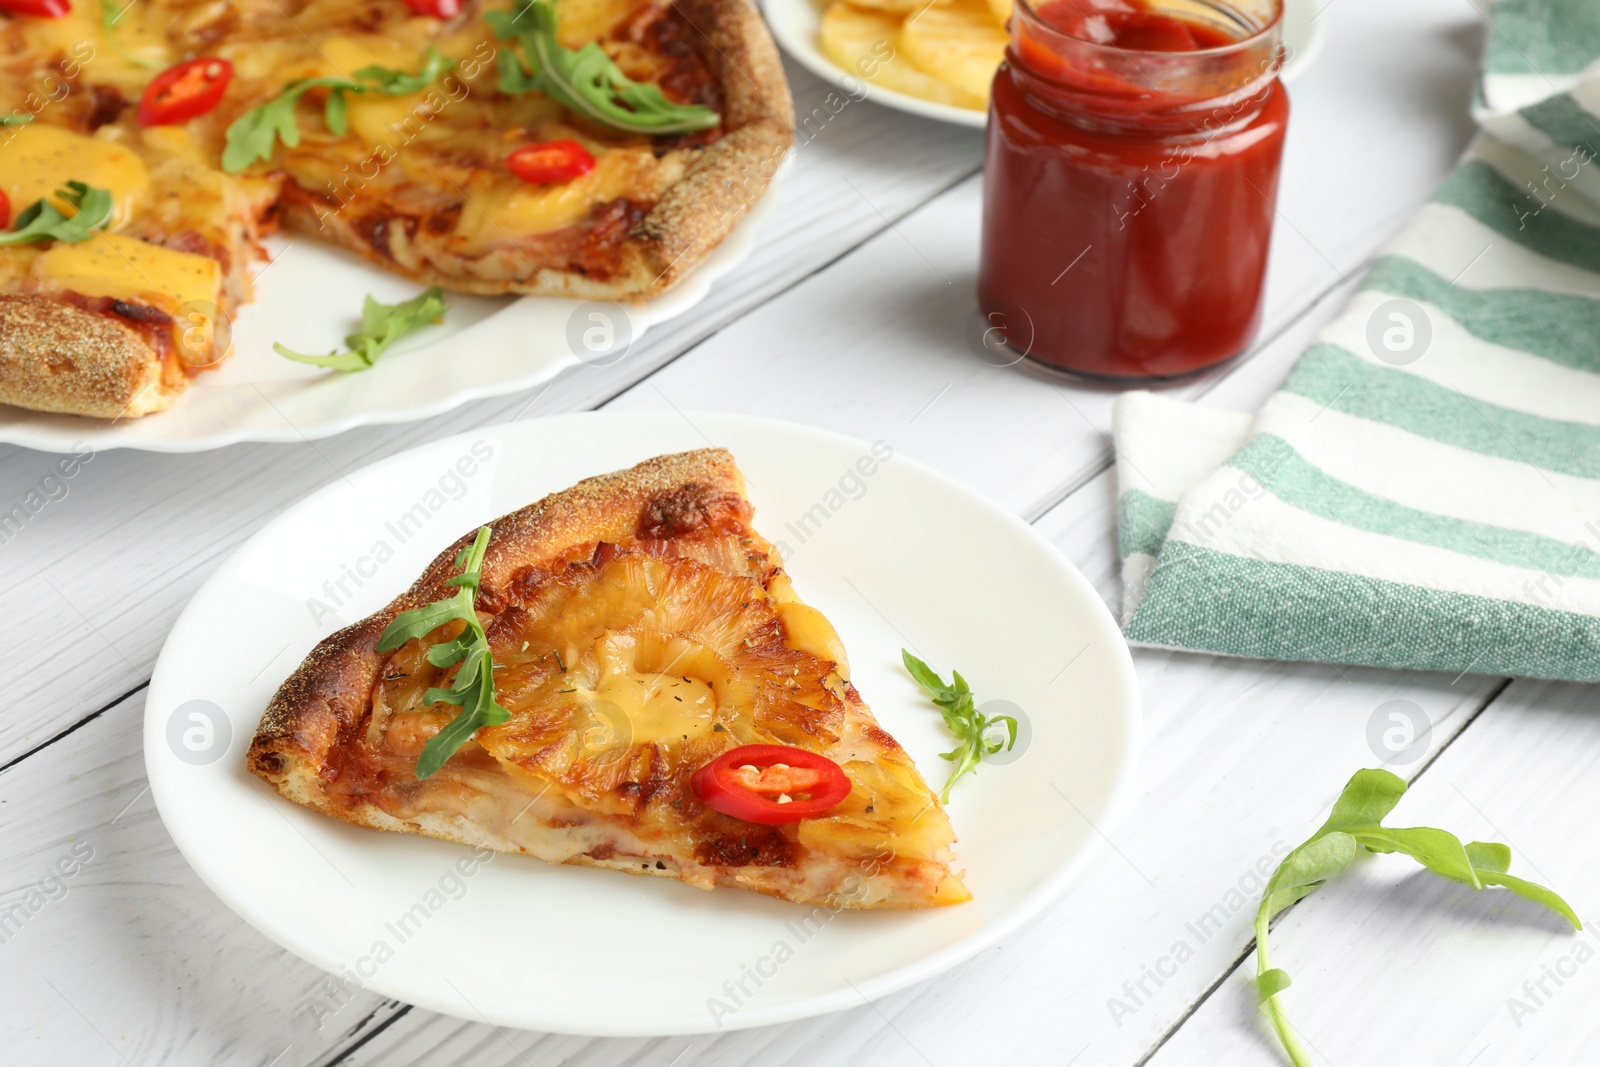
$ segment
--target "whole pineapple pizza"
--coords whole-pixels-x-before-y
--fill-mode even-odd
[[[115,419],[163,410],[229,351],[223,329],[234,309],[251,299],[251,268],[263,255],[259,239],[280,225],[344,247],[423,286],[481,294],[534,294],[637,301],[667,290],[708,255],[748,211],[789,146],[793,110],[771,41],[748,0],[178,0],[0,0],[7,16],[1,26],[0,101],[15,105],[0,120],[0,404]],[[363,325],[369,347],[341,358],[370,361],[371,345],[437,317],[443,306],[433,288],[396,307],[368,306]]]

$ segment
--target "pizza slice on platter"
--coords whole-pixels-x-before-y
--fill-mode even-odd
[[[198,372],[216,365],[229,353],[227,326],[237,309],[252,298],[251,266],[260,256],[261,222],[278,195],[276,182],[262,177],[228,174],[207,161],[189,130],[158,126],[123,138],[35,120],[19,127],[0,129],[0,200],[15,225],[0,237],[0,401],[35,410],[113,418],[136,417],[168,407]],[[25,241],[25,213],[36,204],[67,218],[47,235]],[[64,100],[57,118],[93,119],[68,110]]]
[[[947,816],[905,751],[879,726],[852,683],[841,640],[822,614],[798,599],[775,548],[753,530],[741,475],[727,451],[710,449],[655,458],[630,469],[586,480],[496,521],[442,553],[410,590],[380,612],[324,640],[276,693],[249,748],[248,768],[290,800],[355,825],[424,835],[567,863],[677,879],[702,888],[734,886],[801,903],[868,908],[925,907],[971,899],[952,863],[954,836]]]

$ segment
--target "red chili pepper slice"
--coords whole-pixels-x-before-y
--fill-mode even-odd
[[[68,0],[0,0],[0,9],[16,14],[47,18],[62,18],[72,9]]]
[[[462,9],[462,0],[405,0],[406,4],[417,14],[438,19],[447,19],[459,14]]]
[[[596,164],[593,155],[578,142],[570,139],[524,145],[511,152],[506,161],[509,169],[518,177],[530,183],[543,183],[567,181],[591,172]]]
[[[143,127],[179,124],[209,112],[218,105],[233,74],[233,66],[228,60],[216,57],[199,57],[175,65],[156,75],[145,89],[138,108],[137,121]]]
[[[740,746],[727,751],[696,771],[690,782],[696,795],[706,806],[737,819],[762,824],[787,824],[823,815],[844,800],[851,792],[852,782],[837,763],[819,754],[786,745],[758,744]]]

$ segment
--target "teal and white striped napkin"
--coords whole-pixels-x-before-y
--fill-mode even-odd
[[[1125,633],[1135,643],[1252,657],[1600,681],[1600,62],[1600,0],[1499,0],[1490,7],[1491,31],[1474,114],[1484,132],[1435,196],[1378,259],[1348,307],[1324,330],[1257,417],[1206,409],[1141,392],[1120,397],[1115,412]]]

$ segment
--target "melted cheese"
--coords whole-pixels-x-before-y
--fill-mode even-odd
[[[188,127],[179,125],[155,126],[142,129],[139,136],[145,147],[161,156],[179,159],[192,166],[210,168],[216,163],[214,157],[205,150]]]
[[[41,253],[41,249],[38,245],[9,246],[0,250],[0,286],[7,291],[15,291],[16,285],[28,276],[31,267]]]
[[[149,177],[144,162],[132,150],[99,138],[87,136],[35,121],[17,130],[15,139],[0,148],[0,185],[17,213],[74,180],[109,190],[114,202],[112,228],[128,222],[135,203],[148,187]],[[70,211],[67,205],[57,200],[58,207]]]
[[[806,653],[818,659],[836,664],[840,676],[849,677],[849,670],[846,651],[835,629],[820,611],[800,601],[787,575],[779,573],[768,585],[768,594],[775,611],[783,624],[788,645],[795,650]]]
[[[456,231],[460,236],[492,243],[503,234],[526,235],[549,232],[581,221],[595,204],[628,197],[649,201],[655,199],[660,170],[652,152],[646,148],[618,148],[601,152],[596,146],[597,165],[590,173],[566,182],[534,185],[509,176],[485,175],[469,200],[473,210],[463,211]]]
[[[348,120],[351,131],[368,145],[401,146],[431,121],[431,112],[427,109],[425,93],[399,97],[371,94],[351,97],[348,107]]]
[[[209,257],[176,251],[119,235],[100,233],[81,243],[57,242],[35,260],[30,273],[49,289],[69,289],[87,296],[102,296],[141,302],[170,312],[192,300],[216,306],[221,280],[220,264]]]
[[[417,42],[398,40],[392,37],[376,34],[330,36],[319,43],[318,50],[334,73],[346,77],[353,77],[356,71],[367,66],[379,66],[392,69],[410,71],[416,68],[420,49]]]
[[[632,635],[610,634],[597,645],[600,678],[591,691],[579,694],[591,701],[591,715],[606,719],[607,704],[620,710],[627,722],[607,724],[616,732],[629,735],[620,739],[635,745],[655,743],[680,744],[711,731],[718,704],[712,687],[696,676],[668,675],[652,668],[667,665],[658,661],[671,649],[669,662],[688,673],[684,664],[703,658],[709,650],[681,639],[669,642],[662,649],[644,648]]]
[[[819,610],[800,602],[774,604],[776,612],[783,624],[789,647],[823,661],[834,663],[842,676],[848,677],[849,669],[844,647],[833,626]]]
[[[94,83],[120,85],[130,99],[137,100],[137,92],[155,73],[181,57],[173,55],[166,36],[174,12],[143,3],[118,3],[114,38],[109,41],[103,28],[101,3],[91,0],[72,3],[64,18],[26,18],[19,20],[31,54],[44,57],[63,55],[69,80],[75,77],[74,68],[92,67]],[[43,96],[55,98],[49,76],[30,87]],[[140,58],[149,66],[141,66],[128,57]],[[24,100],[23,109],[38,111]]]
[[[619,23],[638,7],[637,0],[563,0],[558,6],[557,36],[560,43],[566,48],[579,48],[585,43],[602,39]]]

